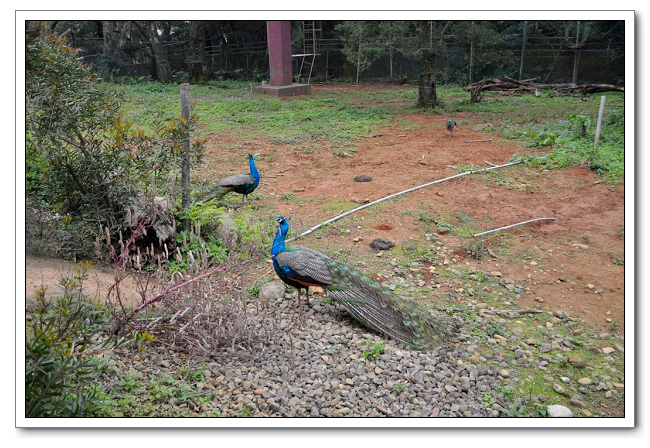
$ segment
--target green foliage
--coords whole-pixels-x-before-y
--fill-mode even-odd
[[[364,359],[370,356],[376,359],[379,359],[381,352],[385,349],[385,345],[381,343],[373,343],[369,340],[364,343],[366,347],[361,355]]]
[[[501,406],[500,411],[501,413],[508,417],[531,417],[530,413],[528,411],[525,407],[526,406],[522,406],[518,407],[514,406],[510,409],[502,407]]]
[[[401,394],[401,393],[406,386],[406,384],[401,382],[402,381],[399,381],[393,385],[393,389],[397,392],[398,395]]]
[[[107,319],[107,312],[100,306],[87,300],[82,293],[83,280],[87,278],[88,264],[80,264],[74,275],[63,275],[60,284],[62,292],[52,303],[45,303],[41,312],[32,315],[32,320],[26,322],[25,412],[25,417],[71,417],[84,416],[97,405],[101,393],[96,387],[91,387],[91,381],[100,363],[88,350],[92,337],[104,329]]]
[[[483,407],[488,408],[492,407],[492,405],[497,402],[496,401],[489,393],[484,393],[480,396],[483,401],[481,405]]]
[[[150,136],[135,128],[131,122],[119,113],[124,96],[123,91],[102,82],[64,42],[39,25],[28,30],[26,40],[26,193],[34,195],[34,199],[51,210],[63,208],[71,215],[70,226],[90,230],[90,238],[74,238],[72,242],[83,246],[79,250],[87,255],[95,255],[87,247],[88,241],[93,242],[101,224],[115,234],[122,229],[130,202],[139,194],[152,188],[163,189],[170,181],[169,173],[177,166],[186,150],[181,143],[189,129],[196,126],[198,116],[193,114],[189,122],[179,117],[164,122],[154,117],[154,131]],[[187,151],[198,160],[202,153],[203,141],[192,141]]]
[[[142,382],[138,380],[143,376],[138,373],[127,373],[122,380],[118,383],[123,387],[125,391],[132,391],[140,388],[141,383]]]

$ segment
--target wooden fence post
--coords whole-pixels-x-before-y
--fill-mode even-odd
[[[181,144],[182,156],[182,208],[184,215],[182,222],[184,232],[190,230],[190,221],[188,216],[190,203],[190,165],[189,142],[189,124],[190,112],[189,89],[189,83],[184,83],[180,85],[181,111],[181,115],[185,120],[186,132]]]

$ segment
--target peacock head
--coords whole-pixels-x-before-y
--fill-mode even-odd
[[[289,226],[288,222],[283,216],[279,216],[281,217],[276,218],[276,222],[278,222],[280,229],[280,231],[286,235],[287,231],[288,233]]]
[[[276,255],[285,249],[285,238],[289,228],[288,224],[284,217],[281,216],[276,219],[280,227],[276,235],[272,248],[271,252],[274,257]]]

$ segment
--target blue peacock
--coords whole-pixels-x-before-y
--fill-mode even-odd
[[[452,137],[452,134],[453,130],[457,128],[457,124],[454,120],[450,119],[446,122],[446,128],[449,132],[449,137]]]
[[[285,239],[290,226],[284,217],[280,217],[275,220],[280,224],[272,248],[272,258],[274,269],[282,281],[298,289],[298,303],[301,308],[300,290],[305,288],[307,301],[309,305],[309,286],[319,286],[327,290],[329,296],[344,306],[352,316],[370,328],[394,339],[418,349],[423,349],[455,334],[458,328],[458,321],[448,316],[435,315],[430,311],[406,300],[390,291],[373,279],[315,250],[299,245],[285,247]]]
[[[249,160],[250,174],[238,174],[223,179],[208,191],[202,201],[206,201],[217,198],[220,199],[230,192],[235,192],[243,195],[242,200],[242,204],[246,201],[248,194],[252,193],[257,187],[259,185],[260,175],[255,165],[254,159],[252,154],[249,154]]]

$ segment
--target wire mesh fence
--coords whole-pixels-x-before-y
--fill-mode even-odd
[[[485,78],[537,79],[543,83],[608,84],[623,85],[625,75],[625,42],[623,21],[605,33],[580,43],[580,21],[574,28],[571,36],[548,36],[539,32],[535,22],[521,22],[494,36],[481,35],[480,30],[470,38],[451,34],[443,36],[444,44],[436,57],[437,83],[454,83],[464,86]],[[354,81],[356,77],[356,65],[344,56],[344,43],[340,38],[316,39],[299,36],[293,39],[293,73],[296,82]],[[260,80],[268,79],[269,65],[267,42],[259,41],[225,46],[207,46],[205,50],[208,72],[218,79],[220,73]],[[382,81],[413,82],[418,78],[419,64],[416,54],[386,50],[359,73],[359,82]],[[122,76],[155,75],[155,67],[149,51],[144,50],[136,57],[124,55],[113,61]],[[162,43],[173,72],[187,71],[188,41]],[[86,56],[86,61],[97,62],[101,56]],[[310,52],[304,44],[307,38],[313,46]]]

